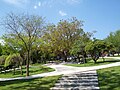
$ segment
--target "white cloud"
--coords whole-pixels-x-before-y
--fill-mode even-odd
[[[35,4],[34,9],[37,9],[37,6]]]
[[[70,4],[78,4],[83,1],[81,0],[67,0],[67,3]]]
[[[38,2],[38,6],[41,6],[41,2]]]
[[[80,3],[84,1],[82,0],[41,0],[41,6],[46,7],[56,7],[56,5],[66,6],[67,5],[73,5],[80,4]]]
[[[18,6],[26,4],[28,1],[29,0],[2,0],[5,2],[9,4],[10,4]]]
[[[39,1],[37,5],[43,7],[48,7],[51,8],[54,4],[55,6],[55,3],[59,1],[55,0],[42,0],[44,1],[41,0],[41,2]]]
[[[2,0],[7,3],[16,5],[20,3],[16,0]]]
[[[66,16],[68,14],[60,10],[59,13],[61,16]]]
[[[41,6],[41,2],[37,2],[36,6],[35,4],[33,8],[36,9]]]

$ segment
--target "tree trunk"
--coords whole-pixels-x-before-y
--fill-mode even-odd
[[[67,62],[67,56],[65,54],[64,59],[64,61]]]
[[[85,51],[83,53],[84,63],[87,63],[87,58],[86,60],[87,55]]]
[[[119,57],[119,53],[118,51],[118,55]]]
[[[95,64],[97,60],[96,59],[92,59],[94,60],[94,62]]]
[[[4,74],[6,74],[6,67],[4,67]]]
[[[95,64],[97,61],[97,57],[95,55],[91,55],[94,62]]]
[[[84,57],[85,63],[87,63],[87,61],[86,57]]]
[[[102,57],[104,63],[105,60],[105,59],[106,58]]]
[[[114,53],[112,54],[113,56],[114,58]]]
[[[63,54],[64,61],[67,62],[67,52],[64,51]]]
[[[21,75],[23,75],[22,66],[21,64],[20,69]]]
[[[85,61],[85,57],[83,55],[82,60],[83,64],[87,63]]]
[[[13,66],[13,75],[15,75],[15,66]]]
[[[28,55],[27,59],[26,66],[26,76],[29,76],[29,68],[30,56],[30,52],[29,49],[27,53],[28,53],[27,57]]]

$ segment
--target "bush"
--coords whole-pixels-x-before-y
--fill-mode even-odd
[[[12,54],[11,56],[11,54],[6,58],[4,66],[6,70],[7,69],[13,68],[14,70],[13,71],[13,75],[15,75],[15,67],[17,67],[21,66],[21,74],[23,74],[22,71],[22,64],[23,60],[21,56],[19,55],[21,54],[16,53],[18,54]]]
[[[0,65],[2,65],[2,67],[5,63],[5,61],[7,57],[7,55],[3,55],[1,56],[0,57]]]
[[[12,54],[11,56],[11,54],[6,58],[4,66],[6,67],[10,65],[17,66],[21,65],[23,60],[21,56],[19,55],[21,54],[16,53],[18,54]]]
[[[7,55],[4,55],[0,56],[0,71],[4,70],[4,67],[5,61],[7,57]]]

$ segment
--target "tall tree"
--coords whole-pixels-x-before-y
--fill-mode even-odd
[[[104,40],[106,41],[113,44],[115,47],[117,53],[119,54],[120,52],[120,30],[115,31],[117,32],[111,32],[107,38]]]
[[[70,51],[71,54],[77,56],[78,59],[80,59],[80,56],[82,56],[83,63],[84,63],[88,62],[86,60],[86,56],[87,56],[85,51],[85,47],[87,44],[87,43],[91,41],[90,38],[92,33],[88,32],[86,33],[84,33],[80,38],[76,40],[72,47]],[[81,60],[79,60],[79,61],[80,61]]]
[[[44,21],[42,17],[36,16],[35,15],[21,14],[19,15],[11,13],[7,15],[7,16],[3,22],[4,27],[7,29],[8,33],[8,34],[5,35],[10,37],[8,38],[12,38],[14,41],[14,39],[20,41],[21,41],[22,44],[21,44],[24,48],[27,53],[26,69],[26,76],[29,76],[29,70],[30,54],[31,50],[33,45],[36,44],[36,40],[37,38],[42,36],[44,28]]]
[[[47,44],[48,42],[51,48],[51,51],[57,55],[61,55],[64,59],[66,62],[67,60],[67,56],[69,55],[70,51],[70,50],[77,39],[79,39],[79,37],[81,37],[84,33],[83,28],[82,30],[83,22],[76,19],[77,18],[71,18],[73,19],[64,20],[60,20],[60,22],[56,25],[52,25],[48,26],[48,32],[45,34],[44,39],[46,38],[45,42],[46,40]]]
[[[103,53],[110,50],[110,47],[112,48],[114,47],[111,47],[113,45],[111,45],[108,43],[102,40],[94,39],[94,40],[88,43],[85,48],[86,52],[90,54],[95,63],[96,63],[100,56],[102,56],[102,54],[105,54]],[[104,61],[104,58],[103,59]]]

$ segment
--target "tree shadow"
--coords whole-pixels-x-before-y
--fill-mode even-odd
[[[50,88],[54,86],[54,85],[61,76],[52,76],[50,77],[40,78],[34,79],[24,80],[20,80],[8,81],[0,82],[0,86],[2,87],[2,86],[6,87],[5,86],[9,87],[9,90],[50,90]],[[17,85],[14,85],[15,84]]]
[[[99,80],[99,85],[101,86],[101,90],[113,90],[117,88],[119,88],[119,90],[120,90],[120,73],[118,73],[114,70],[108,70],[110,71],[98,72]]]

